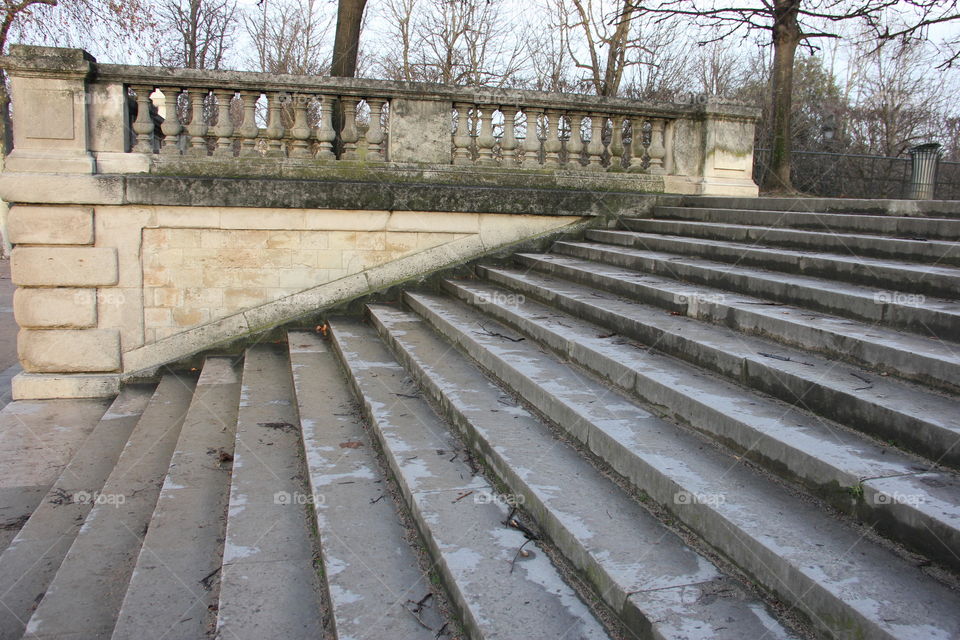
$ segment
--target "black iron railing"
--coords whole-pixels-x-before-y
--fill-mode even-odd
[[[895,157],[802,151],[793,151],[792,175],[794,187],[803,192],[822,197],[877,198],[909,198],[911,194],[911,161],[909,157]],[[935,176],[934,199],[951,200],[960,199],[960,162],[940,161]],[[754,153],[754,179],[759,182],[770,160],[770,150],[757,148]]]

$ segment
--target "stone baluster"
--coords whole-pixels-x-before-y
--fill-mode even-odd
[[[534,168],[539,166],[540,141],[537,130],[540,114],[544,111],[539,108],[532,107],[526,109],[527,121],[527,130],[524,145],[523,167]]]
[[[355,161],[359,159],[357,151],[359,138],[356,122],[356,111],[358,100],[350,96],[341,98],[342,111],[343,115],[343,128],[341,134],[341,141],[343,145],[343,151],[341,159],[351,161]]]
[[[145,85],[138,85],[133,87],[136,94],[137,112],[137,116],[132,128],[136,136],[136,140],[133,150],[142,153],[153,153],[153,141],[154,123],[150,113],[151,102],[150,95],[153,91],[153,87]]]
[[[497,161],[493,154],[493,149],[496,142],[492,132],[492,119],[494,108],[490,105],[484,105],[479,115],[480,123],[480,130],[477,139],[477,143],[478,155],[477,164],[485,166],[492,166],[497,164]]]
[[[268,143],[266,155],[269,157],[281,158],[286,156],[283,141],[285,129],[282,120],[283,104],[283,93],[273,92],[268,96],[268,117],[267,128],[265,133]]]
[[[257,138],[259,134],[259,128],[256,122],[256,104],[260,97],[260,91],[241,91],[241,97],[243,108],[243,121],[239,129],[239,133],[241,140],[241,146],[239,154],[242,157],[255,157],[259,156],[257,148]]]
[[[319,105],[321,110],[318,125],[315,131],[315,136],[320,145],[316,158],[323,160],[336,160],[336,153],[334,149],[334,143],[336,139],[336,132],[334,129],[334,111],[336,102],[335,98],[327,96],[318,96]]]
[[[646,146],[644,138],[645,118],[639,116],[631,118],[632,134],[632,151],[631,164],[629,170],[632,172],[645,172],[646,170],[643,165],[643,159],[646,152]]]
[[[468,129],[468,117],[471,106],[469,103],[461,103],[459,102],[454,105],[457,112],[456,129],[453,139],[454,150],[453,157],[453,165],[468,165],[473,164],[470,147],[471,141],[471,133]]]
[[[230,107],[236,91],[219,89],[214,91],[218,107],[217,112],[217,124],[213,132],[217,137],[217,145],[214,152],[216,156],[233,157],[233,138],[234,128],[231,118]]]
[[[602,140],[602,134],[605,117],[599,114],[594,113],[590,114],[591,130],[591,138],[587,147],[587,151],[589,155],[589,164],[587,168],[590,170],[602,170],[602,158],[604,147]]]
[[[367,158],[368,162],[382,162],[386,160],[384,152],[383,143],[385,136],[381,121],[383,108],[386,100],[379,98],[371,98],[367,100],[370,110],[370,121],[369,128],[366,135],[366,140],[368,145]]]
[[[503,127],[504,131],[501,141],[502,161],[503,165],[509,167],[515,167],[517,162],[516,155],[516,151],[518,144],[515,135],[516,109],[509,107],[505,107],[501,105],[500,110],[504,117]]]
[[[161,154],[166,155],[180,155],[179,143],[179,137],[184,128],[179,119],[179,104],[178,100],[180,93],[180,89],[169,87],[164,90],[165,102],[165,119],[161,126],[161,129],[164,136],[163,145],[161,149]]]
[[[586,145],[583,139],[582,132],[582,123],[585,116],[584,112],[571,112],[568,116],[568,120],[570,124],[570,133],[567,145],[568,163],[571,168],[578,169],[582,168],[581,160],[584,149]]]
[[[624,119],[614,114],[611,117],[610,164],[607,170],[618,171],[622,169],[622,163],[625,149],[623,143],[623,131]]]
[[[562,149],[562,143],[560,139],[560,114],[557,110],[549,109],[546,112],[546,137],[544,143],[545,160],[544,165],[555,168],[560,166],[561,162],[559,153]]]
[[[647,152],[649,157],[649,171],[653,174],[661,174],[665,173],[664,159],[666,155],[666,149],[664,143],[664,120],[659,118],[655,118],[651,120],[651,135],[650,144]]]
[[[299,158],[312,158],[312,153],[309,140],[311,132],[307,122],[307,109],[309,98],[303,94],[298,93],[293,96],[294,123],[290,133],[292,140],[292,145],[290,153],[290,157]]]
[[[191,117],[187,130],[190,138],[189,143],[189,153],[194,156],[203,157],[208,155],[206,136],[208,131],[208,127],[205,116],[205,102],[209,91],[204,89],[191,89],[189,92],[189,99],[191,110]]]

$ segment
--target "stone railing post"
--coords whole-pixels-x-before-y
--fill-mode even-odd
[[[10,78],[12,100],[16,112],[13,130],[13,149],[6,159],[5,170],[11,172],[77,173],[94,173],[96,166],[89,143],[87,79],[96,60],[83,50],[17,45],[12,45],[2,64]]]
[[[675,119],[669,127],[659,127],[653,122],[651,146],[651,167],[665,174],[664,185],[667,192],[709,195],[733,195],[755,197],[759,191],[752,178],[753,160],[753,142],[756,119],[755,109],[707,103],[691,115]],[[660,166],[654,164],[655,153]]]
[[[436,100],[405,98],[394,98],[390,105],[390,152],[390,162],[409,163],[451,164],[451,133],[453,106],[452,100],[446,99]],[[459,122],[465,128],[457,130],[456,137],[461,138],[467,134],[465,130],[466,112],[469,106],[457,102],[457,109],[463,111]]]

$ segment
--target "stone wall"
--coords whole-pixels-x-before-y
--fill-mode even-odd
[[[236,338],[269,327],[420,274],[467,260],[498,247],[576,224],[583,217],[518,215],[491,213],[286,209],[158,206],[68,206],[15,204],[10,210],[9,234],[14,247],[12,265],[15,317],[21,328],[18,347],[25,372],[14,381],[17,398],[113,394],[122,378]]]

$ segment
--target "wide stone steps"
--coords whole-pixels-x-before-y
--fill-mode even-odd
[[[960,638],[960,302],[960,269],[931,262],[950,257],[960,217],[929,204],[944,216],[881,215],[860,204],[837,214],[791,211],[784,202],[753,212],[749,200],[692,199],[696,208],[659,207],[626,230],[590,230],[586,239],[556,242],[551,253],[517,253],[511,262],[476,266],[473,276],[435,280],[430,287],[362,308],[364,315],[327,318],[232,355],[207,353],[199,374],[166,368],[156,384],[126,386],[103,416],[104,402],[53,474],[23,488],[33,512],[0,555],[0,638],[89,639],[477,639]]]
[[[913,637],[919,624],[929,637],[950,637],[960,631],[960,610],[956,593],[864,533],[744,465],[740,460],[710,446],[692,434],[660,418],[622,394],[599,383],[583,371],[564,364],[506,326],[445,297],[407,293],[405,301],[431,325],[532,406],[702,538],[784,602],[804,612],[818,633],[836,637]]]
[[[29,620],[25,637],[51,639],[109,637],[116,623],[130,577],[141,549],[142,539],[148,528],[193,390],[193,380],[182,376],[167,373],[163,378],[129,438],[102,489],[94,495],[72,496],[75,501],[93,500],[93,504],[71,546]]]
[[[639,342],[645,347],[669,354],[792,404],[796,403],[822,416],[848,425],[878,439],[889,440],[940,463],[960,468],[960,454],[955,446],[960,435],[960,420],[955,399],[874,374],[870,371],[842,364],[759,337],[744,335],[728,328],[705,324],[691,318],[672,315],[661,310],[552,276],[513,269],[481,267],[479,272],[492,282],[551,305],[559,310],[604,326],[607,331]]]
[[[736,242],[838,253],[855,257],[868,256],[877,258],[956,266],[960,264],[960,243],[954,242],[892,238],[875,235],[814,231],[725,223],[630,218],[623,221],[624,226],[631,231]]]
[[[960,219],[960,210],[954,201],[940,201],[936,200],[922,201],[833,198],[760,197],[684,196],[670,204],[696,208],[788,212],[800,212],[824,214],[866,215],[880,217],[911,217],[937,219]]]
[[[667,638],[689,637],[738,638],[748,633],[770,638],[791,636],[752,593],[691,547],[566,443],[558,442],[550,428],[492,382],[467,357],[455,350],[419,316],[389,306],[370,307],[371,320],[430,398],[442,407],[465,439],[537,525],[587,579],[604,601],[634,633]]]
[[[614,230],[591,230],[585,235],[590,240],[639,248],[708,258],[714,260],[836,280],[898,291],[907,294],[956,298],[960,291],[960,269],[956,268],[813,251],[807,251],[726,241]]]
[[[367,639],[428,638],[439,631],[444,621],[428,594],[432,593],[428,574],[420,567],[418,555],[414,552],[415,535],[398,517],[391,487],[380,469],[370,433],[365,429],[359,406],[329,341],[311,332],[289,332],[290,357],[302,429],[310,490],[308,503],[314,510],[321,539],[321,552],[333,623],[338,637]],[[412,616],[409,602],[419,603],[426,598],[426,605]]]
[[[960,547],[960,511],[954,503],[960,489],[960,478],[951,472],[939,471],[927,460],[905,454],[863,438],[838,424],[769,397],[747,391],[742,386],[718,379],[695,367],[647,350],[625,348],[625,341],[602,326],[590,323],[530,301],[502,305],[490,301],[510,300],[510,291],[471,281],[445,281],[446,289],[454,296],[495,319],[549,347],[561,357],[583,367],[621,389],[662,410],[665,416],[682,421],[785,479],[800,485],[840,509],[931,558],[960,569],[960,561],[951,551]],[[421,301],[411,294],[414,306]],[[913,496],[908,505],[902,497]]]
[[[657,206],[650,213],[652,218],[741,225],[759,225],[772,228],[792,228],[831,232],[882,235],[896,238],[956,241],[960,238],[960,220],[916,217],[786,211],[768,211],[745,209]],[[633,219],[624,219],[625,226],[632,229]]]
[[[516,254],[518,264],[601,290],[620,295],[676,313],[716,324],[721,324],[741,332],[770,337],[782,343],[821,353],[869,368],[881,365],[877,373],[892,374],[952,391],[960,391],[960,345],[911,335],[860,322],[853,322],[827,314],[741,294],[733,294],[725,290],[562,255],[548,254]]]
[[[171,637],[204,637],[216,620],[217,595],[230,483],[231,462],[241,380],[233,358],[213,357],[206,359],[183,423],[158,500],[124,599],[112,638],[148,638],[159,629],[165,629]]]
[[[152,395],[152,389],[130,386],[120,393],[86,439],[40,503],[0,557],[0,639],[9,640],[21,637],[34,608],[50,584],[95,502],[91,497],[101,492]]]
[[[954,300],[938,299],[825,279],[724,263],[675,253],[659,252],[602,243],[562,241],[553,244],[553,253],[579,258],[716,288],[762,298],[767,301],[793,305],[866,322],[875,326],[885,326],[939,339],[960,340],[960,304]]]
[[[524,636],[539,638],[607,638],[606,631],[563,578],[546,555],[537,550],[521,560],[513,561],[528,540],[524,528],[508,525],[516,520],[505,500],[494,500],[496,493],[485,477],[476,474],[469,461],[471,457],[459,447],[447,424],[428,405],[404,367],[395,360],[372,328],[354,321],[337,321],[330,323],[335,344],[370,423],[439,574],[459,613],[469,638],[508,638],[523,630]]]

